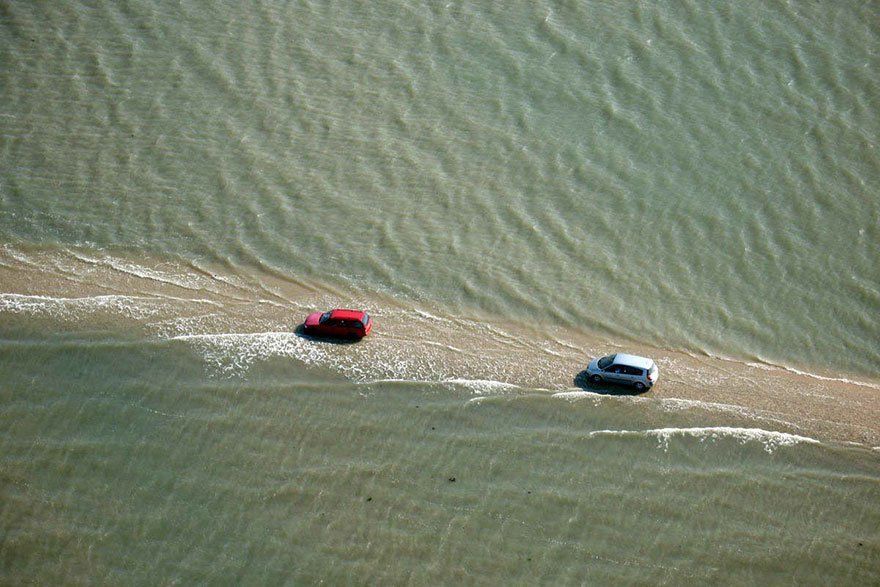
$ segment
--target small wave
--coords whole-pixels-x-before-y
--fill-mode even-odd
[[[415,308],[414,312],[424,318],[437,322],[449,322],[449,320],[434,315],[430,313],[420,309]]]
[[[787,426],[799,427],[788,421],[774,417],[770,413],[752,409],[739,405],[678,398],[658,398],[662,408],[668,410],[683,410],[696,409],[733,414],[740,417],[755,420],[759,420]]]
[[[489,393],[514,389],[519,387],[514,384],[492,380],[482,380],[455,378],[441,380],[441,383],[452,384],[452,385],[461,386],[471,389],[478,394]]]
[[[579,356],[585,354],[593,354],[595,353],[594,349],[590,348],[585,348],[581,346],[576,345],[570,342],[562,340],[557,338],[553,338],[552,341],[555,345],[574,351]]]
[[[714,353],[703,351],[701,354],[712,359],[725,362],[743,365],[760,370],[771,372],[780,370],[821,381],[834,382],[876,389],[880,389],[880,385],[864,381],[856,380],[845,377],[835,377],[825,376],[810,372],[801,370],[794,367],[763,360],[759,358],[760,362],[756,361],[744,361],[734,358]],[[695,358],[699,358],[700,354],[685,350],[681,350],[686,355]]]
[[[607,396],[594,392],[581,390],[568,390],[570,391],[565,391],[553,393],[551,397],[558,399],[576,400],[583,399],[599,399]]]
[[[3,293],[0,296],[0,312],[25,313],[38,315],[43,314],[57,318],[67,317],[76,312],[86,312],[109,311],[126,315],[135,318],[143,318],[155,315],[160,310],[151,304],[164,304],[163,298],[116,295],[105,295],[71,298],[52,297],[50,296]]]
[[[703,442],[707,440],[715,441],[725,438],[733,439],[742,444],[756,441],[762,443],[766,452],[771,453],[778,447],[789,446],[801,443],[820,444],[816,439],[787,433],[754,428],[718,427],[695,427],[693,428],[670,428],[639,430],[601,430],[590,432],[589,437],[600,437],[605,436],[616,437],[657,438],[659,446],[667,450],[670,439],[677,437],[689,437],[696,438]]]
[[[550,397],[554,399],[563,399],[573,403],[577,401],[588,400],[592,402],[594,406],[599,406],[603,402],[612,398],[612,396],[604,395],[594,392],[582,390],[571,390],[552,393]],[[616,401],[626,400],[632,400],[627,396],[613,396]]]
[[[455,353],[462,353],[466,352],[462,349],[448,344],[427,340],[421,342],[427,345],[445,349],[451,351]]]
[[[880,390],[880,384],[843,377],[834,377],[821,375],[789,366],[759,359],[759,361],[744,361],[734,358],[714,353],[703,351],[699,353],[692,352],[685,349],[679,351],[690,357],[698,359],[704,356],[714,360],[746,366],[768,372],[783,371],[805,377],[821,381],[840,383]]]
[[[153,317],[168,309],[170,303],[211,305],[217,307],[221,305],[211,300],[199,298],[194,299],[163,295],[157,296],[135,296],[114,294],[78,297],[58,297],[10,293],[0,293],[0,312],[21,313],[50,316],[54,318],[74,318],[83,313],[90,314],[98,312],[108,312],[126,316],[135,319],[145,319]]]
[[[694,408],[710,410],[736,413],[740,415],[749,416],[754,414],[747,408],[732,404],[728,404],[698,400],[678,398],[671,397],[669,398],[658,398],[658,400],[663,407],[674,409],[690,409]]]
[[[880,389],[880,385],[863,381],[855,380],[844,377],[833,377],[825,376],[783,365],[766,364],[749,362],[747,366],[769,370],[780,369],[798,375],[822,381],[835,382],[875,389]]]
[[[284,304],[270,300],[264,299],[255,300],[257,304],[270,305],[279,308],[287,308],[288,306]]]
[[[513,335],[494,325],[486,323],[478,323],[474,322],[471,324],[475,324],[480,328],[489,332],[495,335],[497,342],[507,344],[521,346],[523,341],[520,338]]]
[[[78,260],[89,265],[108,267],[121,273],[144,279],[149,280],[190,290],[203,290],[205,285],[198,276],[175,273],[148,268],[137,264],[110,257],[100,259],[88,256],[80,253],[72,252],[71,255]]]
[[[575,390],[571,391],[557,392],[552,395],[553,398],[572,399],[576,399],[590,397],[596,395],[594,392]]]
[[[766,371],[773,371],[778,369],[778,368],[767,364],[754,362],[746,362],[745,364],[750,367],[760,369]],[[722,359],[720,360],[728,360],[734,363],[733,359]],[[711,357],[714,358],[719,358],[717,357]]]
[[[367,386],[371,385],[392,384],[420,384],[424,383],[423,381],[411,379],[399,378],[385,378],[371,379],[358,382],[358,384]]]
[[[564,359],[568,358],[568,356],[564,354],[554,350],[547,346],[539,347],[542,352],[553,357]]]

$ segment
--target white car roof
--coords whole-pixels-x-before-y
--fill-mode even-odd
[[[655,364],[651,359],[643,357],[622,353],[617,353],[614,360],[614,364],[621,364],[643,369],[650,369]]]

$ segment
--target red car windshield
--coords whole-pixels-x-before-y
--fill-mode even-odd
[[[323,313],[319,320],[319,323],[323,324],[324,323],[330,318],[331,312],[327,312]]]

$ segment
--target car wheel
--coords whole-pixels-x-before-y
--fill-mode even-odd
[[[636,381],[635,386],[637,392],[641,393],[645,391],[646,387],[642,382],[637,382]]]
[[[601,383],[602,379],[599,375],[595,374],[589,377],[589,381],[595,384]]]

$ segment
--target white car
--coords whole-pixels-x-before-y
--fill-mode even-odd
[[[587,368],[589,381],[596,384],[603,382],[611,382],[634,386],[638,392],[642,392],[652,387],[657,381],[659,377],[659,371],[654,361],[648,358],[622,353],[615,354],[592,360]]]

